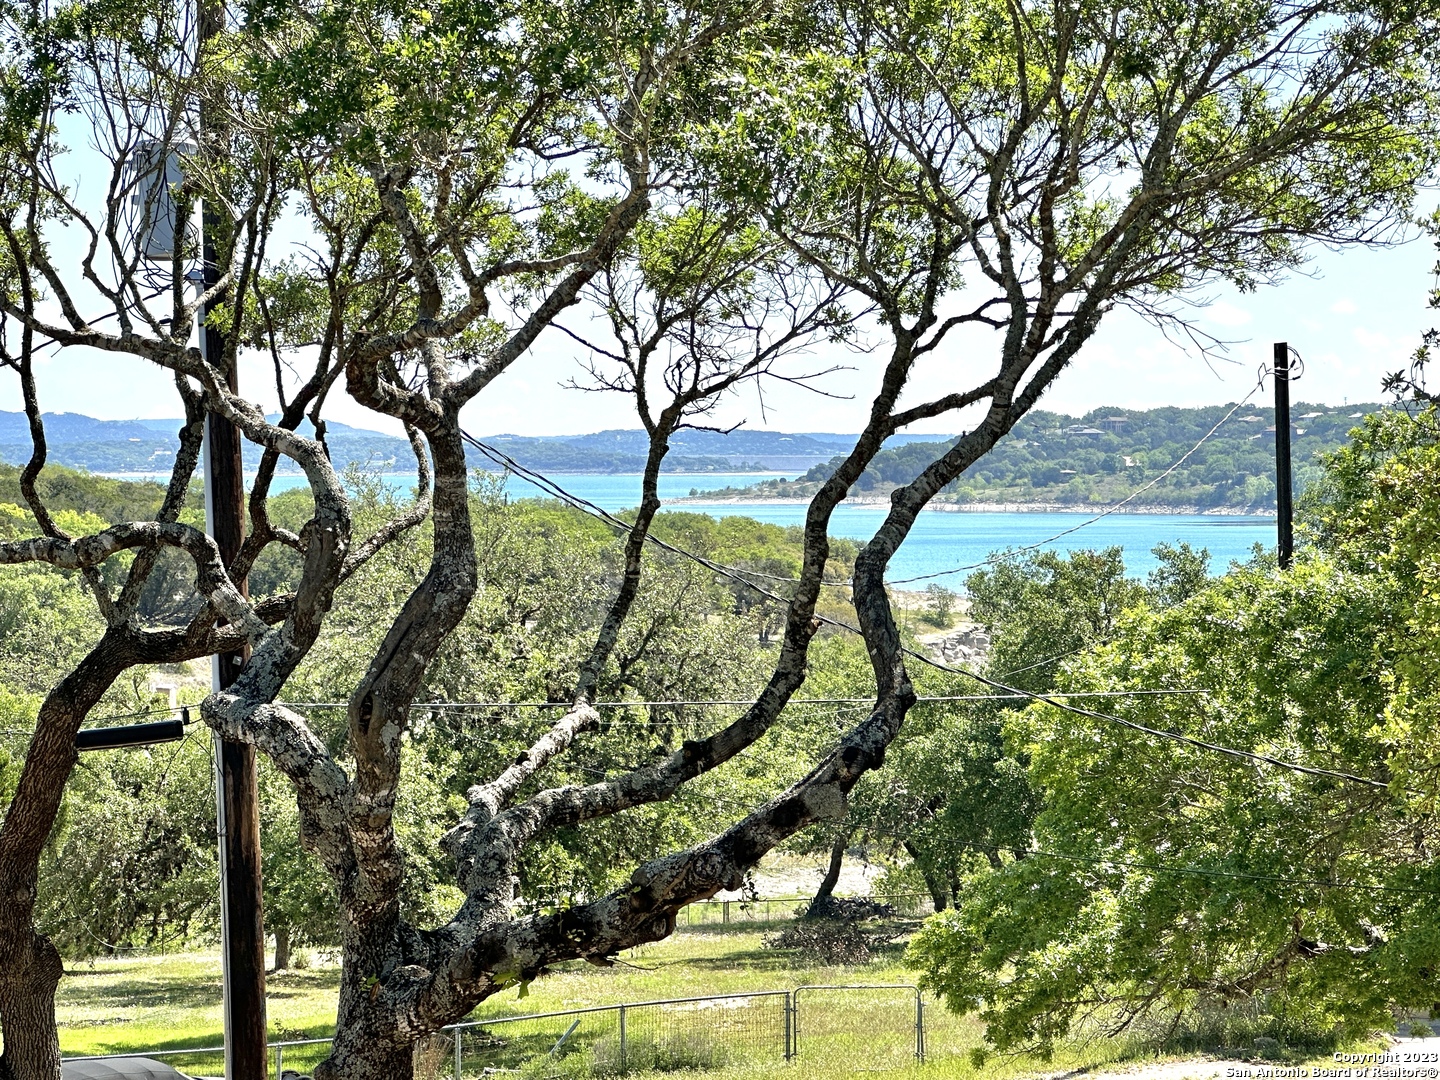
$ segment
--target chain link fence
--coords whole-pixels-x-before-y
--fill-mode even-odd
[[[924,1059],[924,1008],[919,991],[911,985],[825,986],[638,1002],[465,1022],[443,1030],[416,1047],[416,1080],[459,1080],[504,1074],[547,1080],[622,1076],[630,1073],[690,1070],[719,1071],[768,1062],[842,1060],[851,1071],[880,1071]],[[193,1078],[223,1077],[223,1047],[70,1058],[66,1061],[147,1058],[161,1060]],[[330,1038],[270,1043],[275,1080],[290,1074],[307,1075],[329,1054]]]
[[[880,1071],[902,1067],[912,1060],[925,1061],[924,1005],[920,990],[911,984],[879,985],[814,985],[797,988],[793,993],[792,1054],[806,1062],[843,1062],[851,1072]]]
[[[642,1071],[713,1070],[757,1062],[781,1060],[786,1057],[791,994],[785,990],[631,1003],[529,1016],[466,1023],[453,1028],[455,1076],[466,1077],[504,1069],[548,1075],[604,1077]]]

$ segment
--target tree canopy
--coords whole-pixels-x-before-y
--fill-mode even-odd
[[[1310,497],[1309,544],[1288,573],[1276,574],[1268,559],[1232,571],[1170,607],[1134,606],[1121,617],[1110,640],[1063,662],[1059,690],[1172,687],[1199,691],[1181,697],[1134,697],[1103,707],[1149,732],[1042,704],[1009,714],[1004,725],[1005,747],[1024,759],[1039,808],[1031,841],[1003,864],[968,876],[952,911],[927,926],[912,945],[913,956],[952,1009],[980,1012],[996,1047],[1046,1047],[1092,1017],[1114,1030],[1147,1021],[1200,1041],[1266,1035],[1320,1046],[1383,1024],[1394,1007],[1435,998],[1434,741],[1427,737],[1433,644],[1423,583],[1436,549],[1424,474],[1440,453],[1433,411],[1375,416],[1328,462],[1325,480]]]

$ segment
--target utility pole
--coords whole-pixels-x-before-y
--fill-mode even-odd
[[[1290,389],[1291,370],[1288,342],[1276,342],[1273,347],[1274,367],[1277,526],[1278,534],[1278,562],[1282,570],[1290,569],[1293,557],[1293,500],[1291,462]]]
[[[225,1053],[226,1080],[267,1080],[268,1066],[258,793],[255,747],[225,740],[215,735],[217,822],[221,894]],[[226,567],[234,564],[243,543],[245,498],[241,436],[232,423],[213,412],[207,414],[204,448],[207,528]],[[218,215],[202,200],[202,287],[207,291],[219,281]],[[207,363],[226,373],[229,390],[238,392],[238,365],[226,362],[223,336],[204,325],[216,304],[211,300],[202,310],[201,344]],[[200,4],[197,53],[203,57],[206,43],[224,29],[224,0],[206,0]],[[212,690],[220,691],[234,684],[247,657],[244,651],[212,656]],[[199,119],[202,144],[217,133],[207,130],[206,108],[202,102]],[[244,592],[244,580],[235,583]]]

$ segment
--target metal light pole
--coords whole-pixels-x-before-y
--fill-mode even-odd
[[[1278,560],[1281,570],[1289,569],[1293,559],[1293,498],[1291,464],[1290,392],[1291,371],[1289,346],[1287,342],[1277,342],[1273,344],[1275,408],[1276,497],[1277,504]]]

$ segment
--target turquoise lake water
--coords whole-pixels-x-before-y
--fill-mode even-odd
[[[1141,577],[1157,564],[1150,550],[1159,543],[1184,541],[1210,551],[1212,572],[1223,572],[1232,560],[1248,560],[1254,543],[1269,548],[1275,545],[1275,521],[1267,517],[1151,514],[1113,514],[1058,539],[1050,539],[1089,520],[1094,515],[1044,512],[959,512],[931,511],[923,512],[891,564],[891,581],[981,564],[995,552],[1042,543],[1045,550],[1067,551],[1122,546],[1129,574]],[[552,477],[566,491],[610,511],[632,507],[639,501],[640,476],[571,474]],[[780,525],[802,524],[805,506],[685,502],[675,508],[720,516],[741,515]],[[764,474],[666,475],[660,479],[660,496],[666,502],[688,496],[692,488],[709,489],[753,483]],[[880,506],[840,505],[832,516],[831,535],[867,540],[880,524],[886,511]],[[512,498],[538,497],[542,492],[527,482],[511,477],[506,488]],[[277,477],[271,489],[277,492],[305,484],[302,477]],[[398,488],[414,484],[414,473],[386,477]],[[963,571],[933,580],[956,588],[963,580]]]

